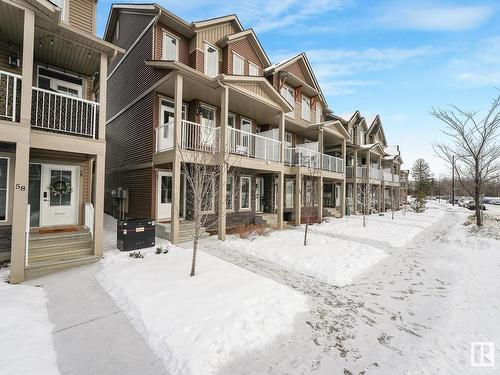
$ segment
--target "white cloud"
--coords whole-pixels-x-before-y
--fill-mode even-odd
[[[385,27],[425,31],[461,31],[472,30],[478,27],[488,20],[493,15],[493,7],[486,5],[443,5],[428,1],[393,3],[380,8],[381,16],[376,19],[376,23]]]
[[[454,77],[459,82],[471,86],[495,86],[500,85],[500,37],[493,37],[482,41],[474,48],[467,51],[467,56],[460,58],[454,58],[449,61],[449,67]]]

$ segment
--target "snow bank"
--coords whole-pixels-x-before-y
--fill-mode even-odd
[[[49,320],[47,309],[47,297],[43,288],[34,287],[26,285],[13,285],[0,281],[0,352],[2,356],[2,363],[0,367],[0,373],[22,375],[40,374],[49,375],[59,373],[52,335],[53,327]],[[4,273],[0,271],[2,281]]]
[[[229,249],[235,249],[295,270],[304,274],[316,277],[329,283],[340,286],[350,284],[354,278],[365,271],[387,255],[381,250],[369,246],[316,234],[308,233],[308,246],[303,246],[304,232],[296,230],[285,230],[271,233],[268,237],[263,236],[257,237],[252,240],[242,239],[236,236],[230,236],[223,242],[211,240],[203,241],[203,246],[222,246]]]
[[[298,313],[307,311],[306,297],[282,285],[202,252],[198,253],[196,277],[189,277],[192,252],[170,245],[170,253],[158,255],[151,249],[140,251],[145,254],[145,259],[131,259],[127,253],[108,252],[102,262],[103,270],[96,276],[102,285],[128,317],[159,357],[163,360],[170,374],[214,374],[227,363],[248,351],[263,349],[280,335],[292,332],[294,319]]]
[[[422,213],[416,213],[411,211],[405,212],[399,211],[395,212],[393,220],[391,212],[386,212],[384,216],[373,215],[367,216],[367,226],[363,228],[363,219],[362,215],[348,216],[341,219],[327,218],[325,223],[311,227],[311,231],[318,233],[338,235],[348,237],[361,238],[386,243],[395,247],[401,247],[405,245],[440,218],[444,211],[431,207]]]

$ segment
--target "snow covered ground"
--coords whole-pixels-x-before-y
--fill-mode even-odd
[[[108,250],[102,263],[103,269],[97,276],[103,287],[127,315],[137,330],[146,340],[158,356],[163,359],[169,374],[214,374],[225,365],[244,353],[265,348],[280,336],[292,332],[295,319],[308,310],[307,297],[281,284],[202,252],[198,253],[196,277],[189,277],[191,251],[172,246],[163,241],[165,247],[169,247],[169,253],[156,255],[154,249],[140,250],[145,255],[144,259],[131,259],[128,254],[111,249],[112,230],[108,230],[107,246]]]
[[[304,230],[285,230],[273,232],[268,236],[258,236],[251,239],[242,239],[235,235],[229,236],[224,243],[212,238],[202,242],[202,248],[224,248],[228,250],[234,249],[280,265],[338,286],[348,285],[357,276],[361,274],[386,256],[383,251],[370,246],[312,233],[308,233],[308,246],[303,246]],[[310,229],[320,226],[315,226]]]
[[[53,327],[49,319],[47,309],[47,297],[43,288],[21,285],[12,285],[5,282],[8,269],[0,269],[0,351],[2,358],[0,369],[1,374],[29,375],[36,374],[50,375],[59,373],[52,335]]]

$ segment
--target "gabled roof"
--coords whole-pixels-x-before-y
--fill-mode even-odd
[[[278,63],[273,64],[264,70],[265,75],[270,75],[285,69],[287,67],[298,61],[303,61],[306,68],[306,74],[314,85],[314,87],[318,92],[325,105],[327,104],[325,97],[317,80],[313,70],[305,53],[304,52],[300,53],[300,54],[285,60]]]
[[[368,135],[375,135],[379,130],[382,137],[384,144],[387,145],[387,140],[383,128],[380,117],[381,116],[377,115],[371,119],[371,123],[367,123],[369,124],[368,133]]]
[[[269,66],[271,63],[266,53],[252,28],[233,34],[224,37],[216,43],[221,47],[225,47],[228,44],[245,38],[249,39],[257,54],[262,64],[265,67]]]
[[[244,30],[244,29],[236,14],[232,14],[228,15],[204,20],[197,21],[192,23],[195,31],[199,29],[223,23],[231,22],[235,27],[238,33]]]

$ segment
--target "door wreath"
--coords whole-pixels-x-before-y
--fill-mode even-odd
[[[51,195],[58,196],[69,194],[72,192],[71,184],[61,180],[59,180],[49,185],[49,188]]]

